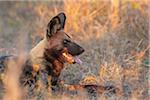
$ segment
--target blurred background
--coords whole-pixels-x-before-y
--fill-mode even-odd
[[[148,90],[149,86],[148,81],[150,62],[148,57],[149,55],[148,51],[150,46],[149,45],[149,17],[149,0],[43,0],[36,0],[32,1],[0,1],[0,56],[5,55],[17,55],[21,51],[28,53],[32,47],[34,47],[43,37],[46,31],[46,27],[51,18],[60,12],[64,12],[67,17],[66,23],[65,30],[73,39],[73,40],[82,45],[85,49],[85,53],[81,57],[83,62],[82,66],[76,65],[66,65],[67,67],[63,71],[60,79],[65,81],[65,83],[72,84],[78,84],[82,79],[84,77],[88,75],[93,75],[98,81],[100,85],[105,85],[112,84],[124,91],[124,95],[131,100],[148,100]]]

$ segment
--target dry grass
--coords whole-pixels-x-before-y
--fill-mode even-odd
[[[27,34],[28,40],[24,40],[26,41],[28,49],[24,51],[26,52],[37,43],[36,41],[42,37],[45,32],[46,26],[51,17],[57,14],[58,12],[63,11],[67,14],[67,21],[65,29],[73,38],[75,41],[80,42],[85,49],[85,53],[81,57],[82,61],[84,62],[82,66],[76,65],[68,65],[63,71],[60,77],[65,83],[70,84],[77,84],[81,81],[84,76],[89,75],[95,75],[100,85],[109,85],[111,84],[120,89],[123,93],[119,96],[114,96],[106,97],[105,92],[104,92],[99,99],[106,100],[115,100],[116,98],[120,99],[139,100],[149,100],[148,93],[149,85],[148,81],[149,69],[149,65],[143,65],[143,61],[149,61],[149,41],[148,37],[149,29],[149,18],[148,7],[150,2],[147,0],[139,0],[135,1],[131,0],[123,0],[118,3],[112,2],[109,0],[95,0],[91,1],[87,0],[66,0],[64,1],[49,1],[41,2],[43,1],[33,2],[0,2],[0,5],[6,5],[6,7],[1,6],[2,9],[6,9],[5,12],[2,10],[0,10],[1,15],[0,18],[1,21],[7,23],[0,23],[0,48],[7,47],[10,49],[14,48],[12,44],[17,43],[15,40],[18,34]],[[0,54],[11,54],[2,50],[3,51]],[[19,51],[15,48],[14,52],[16,55]],[[70,97],[62,96],[62,97],[66,99],[70,99]],[[11,90],[15,92],[21,90]],[[15,86],[15,89],[18,89],[18,86]],[[57,99],[61,99],[60,95]],[[77,99],[77,96],[72,98]],[[10,8],[6,8],[10,5]],[[18,47],[15,44],[14,47]],[[9,89],[14,89],[10,87]],[[11,43],[8,42],[11,41]]]
[[[5,92],[6,92],[3,99],[6,100],[11,100],[9,99],[16,100],[20,100],[22,97],[22,92],[19,83],[19,77],[21,73],[20,74],[21,70],[21,67],[24,62],[22,61],[24,61],[24,57],[22,55],[22,57],[20,56],[18,61],[17,62],[15,61],[9,61],[7,67],[8,65],[8,69],[7,72],[5,74],[3,81],[4,82],[4,86],[6,90]]]

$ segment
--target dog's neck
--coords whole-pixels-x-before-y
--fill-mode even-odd
[[[49,51],[50,50],[45,50],[44,54],[44,58],[43,62],[44,60],[43,64],[47,67],[50,72],[51,75],[55,77],[58,77],[60,75],[61,71],[62,70],[64,65],[63,62],[62,62],[54,57],[52,55],[53,52]]]
[[[43,58],[44,54],[44,51],[47,44],[46,43],[46,39],[44,39],[41,41],[31,50],[29,55],[32,62],[33,63],[41,63],[41,61],[39,61]]]
[[[47,45],[46,39],[44,39],[38,43],[30,52],[29,57],[30,55],[30,59],[32,63],[33,64],[37,64],[41,65],[42,63],[42,67],[44,64],[46,67],[53,68],[50,70],[53,70],[53,73],[57,76],[59,76],[61,71],[63,68],[63,63],[61,62],[57,59],[53,58],[50,51],[47,51],[46,47]]]

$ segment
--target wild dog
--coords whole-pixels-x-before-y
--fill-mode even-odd
[[[47,26],[46,34],[45,35],[43,39],[30,51],[29,56],[26,62],[23,66],[22,73],[20,79],[20,83],[24,85],[29,85],[30,89],[34,83],[35,84],[38,79],[37,75],[43,75],[45,84],[49,84],[48,83],[49,80],[47,79],[50,75],[51,79],[50,84],[52,87],[58,86],[59,85],[58,80],[59,77],[61,72],[64,67],[64,63],[66,62],[72,64],[76,63],[80,63],[80,60],[76,57],[84,52],[84,49],[72,40],[70,36],[66,33],[65,34],[64,29],[66,18],[66,17],[64,13],[59,13],[59,14],[51,19]],[[51,88],[53,89],[51,90],[55,90],[55,88]],[[8,57],[4,57],[6,58],[2,60],[4,60]],[[3,63],[0,64],[3,65]]]

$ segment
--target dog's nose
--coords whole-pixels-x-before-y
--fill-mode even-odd
[[[80,48],[81,53],[83,53],[85,50],[82,48]]]

